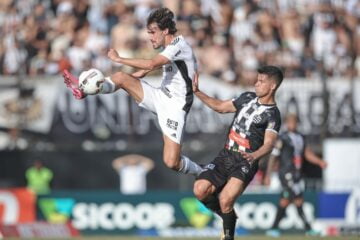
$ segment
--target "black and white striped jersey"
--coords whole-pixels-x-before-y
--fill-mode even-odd
[[[233,100],[233,104],[237,110],[230,128],[229,130],[228,137],[226,141],[225,148],[235,152],[243,151],[250,152],[254,152],[263,145],[264,139],[265,131],[272,131],[278,134],[281,124],[281,120],[280,113],[276,105],[276,104],[267,105],[258,103],[258,98],[254,92],[245,92],[236,99]]]
[[[286,131],[281,133],[277,142],[271,154],[275,156],[279,157],[279,172],[280,176],[285,174],[289,172],[300,172],[302,167],[306,145],[305,137],[301,133],[295,132]],[[300,176],[300,174],[297,175]]]
[[[183,98],[184,102],[184,109],[187,113],[189,111],[193,101],[192,80],[197,69],[197,65],[195,56],[191,47],[185,40],[181,35],[175,38],[160,54],[164,56],[170,60],[170,63],[163,66],[163,77],[162,81],[161,88],[166,89],[172,95]]]

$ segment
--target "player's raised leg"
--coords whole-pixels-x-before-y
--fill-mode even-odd
[[[200,166],[191,160],[187,157],[183,155],[181,155],[181,146],[180,144],[175,142],[165,135],[163,135],[164,142],[163,157],[164,162],[167,167],[176,171],[186,174],[199,175],[203,170]]]
[[[129,95],[133,97],[134,100],[138,103],[142,101],[144,97],[144,93],[142,85],[140,80],[128,74],[121,72],[117,72],[109,77],[108,79],[114,84],[114,91],[121,89],[125,90]]]
[[[112,75],[101,80],[101,84],[99,94],[106,94],[114,92],[120,89],[124,89],[129,95],[133,97],[135,101],[140,102],[143,100],[144,94],[143,88],[140,80],[128,74],[121,72],[117,72]],[[86,92],[79,87],[79,80],[94,81],[96,74],[103,74],[98,70],[92,67],[92,69],[85,71],[80,75],[79,79],[66,70],[64,70],[63,75],[64,81],[67,87],[70,88],[76,98],[79,99],[86,97]],[[82,75],[84,76],[83,79],[81,79]]]

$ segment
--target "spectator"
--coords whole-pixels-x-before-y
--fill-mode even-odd
[[[222,80],[244,85],[251,85],[259,65],[276,64],[284,70],[288,77],[312,77],[319,73],[316,61],[323,61],[327,76],[360,76],[359,43],[359,0],[341,1],[329,1],[275,0],[269,1],[247,0],[184,0],[148,0],[126,1],[98,0],[53,0],[49,1],[27,0],[8,0],[0,2],[0,31],[2,38],[0,42],[0,74],[9,75],[16,75],[20,69],[28,74],[57,74],[65,68],[69,68],[68,61],[75,72],[82,72],[92,63],[103,67],[107,65],[103,51],[112,47],[125,56],[132,57],[149,53],[148,41],[144,42],[142,27],[150,9],[160,5],[168,5],[176,14],[181,32],[199,56],[201,73],[212,75],[219,70],[205,64],[207,55],[219,55],[224,62],[211,64],[225,66],[221,74],[214,74]],[[225,39],[221,47],[213,45],[214,36]],[[109,65],[104,71],[108,71],[115,66]],[[201,62],[201,54],[206,58]],[[125,69],[127,73],[133,69]],[[46,59],[43,51],[47,52]]]
[[[148,158],[141,155],[134,154],[130,154],[117,158],[113,161],[112,165],[119,175],[120,179],[120,192],[124,194],[145,194],[147,186],[146,185],[146,176],[148,172],[154,168],[154,164],[152,160]]]
[[[50,187],[50,183],[53,177],[53,172],[49,169],[43,166],[43,162],[39,160],[35,160],[33,166],[26,170],[26,174],[27,184],[28,188],[33,191],[37,194],[49,194],[51,190]]]

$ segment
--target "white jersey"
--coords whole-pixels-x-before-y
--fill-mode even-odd
[[[120,189],[121,193],[126,194],[144,194],[146,191],[146,177],[147,171],[144,166],[138,165],[128,165],[130,166],[125,166],[121,168],[120,168],[119,172],[120,180]]]
[[[189,111],[193,100],[192,84],[192,80],[197,69],[197,65],[196,60],[191,47],[190,46],[181,35],[175,38],[160,54],[170,60],[170,63],[163,66],[163,77],[162,81],[161,88],[166,90],[172,95],[183,98],[185,102],[184,109],[187,113]]]

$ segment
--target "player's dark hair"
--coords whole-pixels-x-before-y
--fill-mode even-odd
[[[259,74],[264,74],[268,76],[270,78],[274,79],[276,82],[276,89],[281,85],[283,78],[284,78],[283,73],[280,68],[276,67],[277,66],[273,66],[267,65],[269,66],[265,66],[261,67],[257,70]]]
[[[174,34],[177,32],[176,25],[174,18],[174,13],[170,10],[167,8],[159,8],[151,12],[147,20],[147,26],[148,26],[153,23],[157,23],[158,27],[162,30],[168,29],[169,33],[170,34]]]

